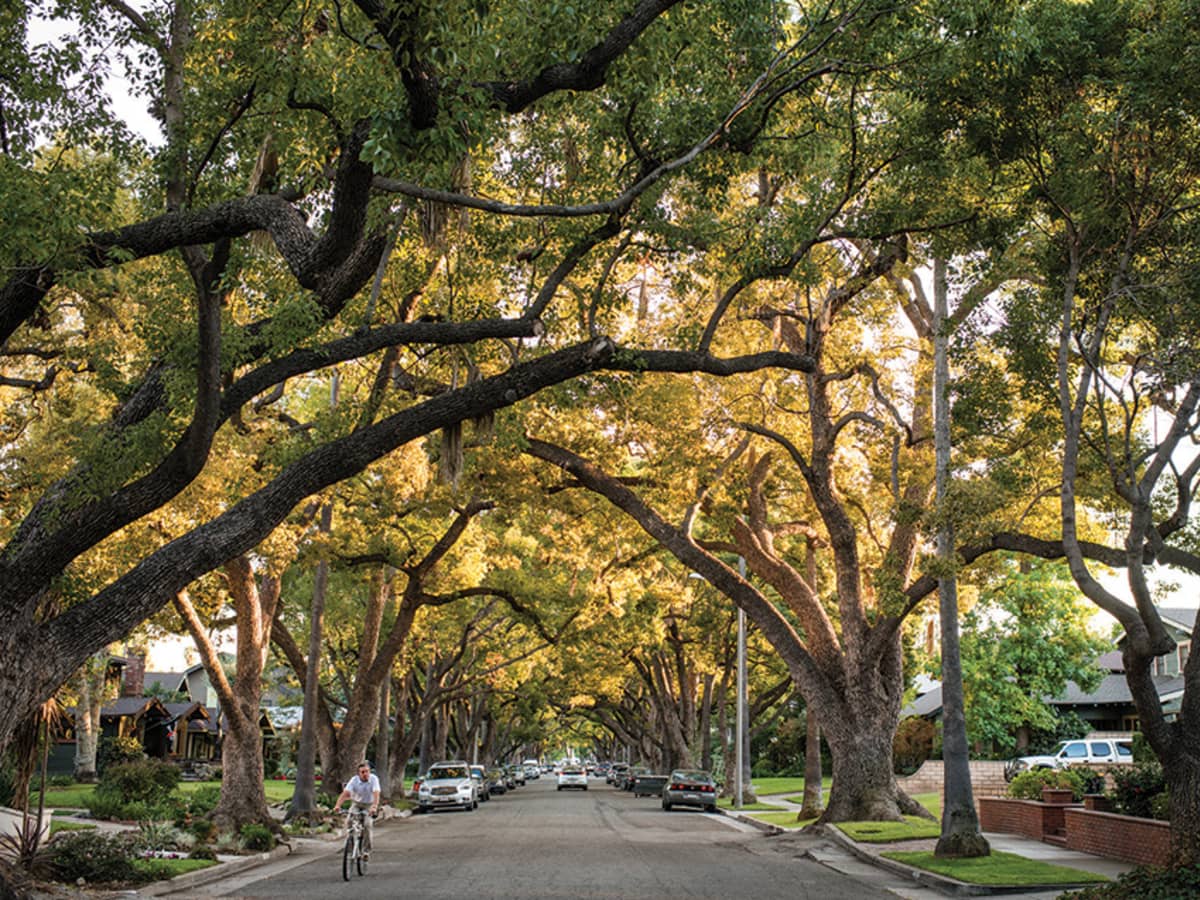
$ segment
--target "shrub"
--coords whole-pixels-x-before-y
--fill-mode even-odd
[[[1151,798],[1151,812],[1154,819],[1162,821],[1169,821],[1170,817],[1170,800],[1168,791],[1164,791]]]
[[[218,830],[214,822],[206,818],[198,818],[193,820],[186,826],[188,831],[196,837],[199,841],[208,842],[215,840],[217,836]]]
[[[208,847],[197,847],[188,854],[188,859],[199,859],[217,861],[217,855],[213,849]]]
[[[70,775],[60,774],[58,775],[50,776],[47,781],[49,786],[61,788],[70,787],[75,784],[75,779]]]
[[[136,738],[128,737],[102,737],[99,743],[97,754],[97,774],[103,774],[107,766],[137,761],[145,758],[144,750],[141,744]]]
[[[1068,771],[1078,774],[1083,785],[1083,794],[1098,794],[1103,793],[1105,781],[1101,773],[1085,765],[1077,764],[1068,766]]]
[[[1068,897],[1072,900],[1179,900],[1183,898],[1200,896],[1200,864],[1191,866],[1163,869],[1151,867],[1140,867],[1121,874],[1115,883],[1087,888],[1081,891],[1061,895],[1060,900]]]
[[[1134,764],[1130,767],[1113,768],[1112,773],[1114,783],[1113,800],[1117,813],[1144,818],[1153,818],[1153,799],[1167,789],[1161,765],[1156,762]]]
[[[88,882],[120,882],[137,880],[139,876],[132,864],[131,848],[125,840],[96,832],[71,832],[55,840],[52,844],[49,863],[58,881],[74,882],[81,878]]]
[[[140,824],[139,830],[136,840],[136,848],[140,851],[164,851],[184,849],[189,849],[194,845],[195,839],[194,835],[181,831],[169,823],[165,822],[145,821]]]
[[[220,786],[213,785],[200,788],[185,797],[186,812],[193,817],[208,817],[220,802]]]
[[[257,824],[247,824],[242,826],[239,833],[242,843],[246,849],[263,852],[273,849],[275,845],[275,838],[270,829],[263,825]]]
[[[137,761],[114,764],[109,766],[100,777],[95,794],[118,798],[126,803],[140,802],[150,804],[159,803],[166,799],[179,783],[180,773],[176,767],[161,760],[143,759]]]
[[[92,817],[103,820],[117,820],[124,819],[125,805],[120,798],[100,794],[94,792],[85,798],[85,803]]]
[[[1040,800],[1043,787],[1069,789],[1077,801],[1084,794],[1084,779],[1078,772],[1069,770],[1047,769],[1035,769],[1018,774],[1009,785],[1008,792],[1010,797],[1029,800]]]

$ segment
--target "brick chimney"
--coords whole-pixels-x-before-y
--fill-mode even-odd
[[[121,697],[141,697],[144,693],[146,659],[144,653],[127,656],[127,662],[124,670]]]

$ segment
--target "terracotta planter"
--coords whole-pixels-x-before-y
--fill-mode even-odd
[[[1048,804],[1061,805],[1074,803],[1074,798],[1073,791],[1069,789],[1062,789],[1046,787],[1042,789],[1042,802]]]

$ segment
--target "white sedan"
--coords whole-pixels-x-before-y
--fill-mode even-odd
[[[586,791],[588,788],[588,781],[586,772],[582,767],[574,766],[566,766],[559,772],[557,783],[557,790],[561,791],[567,788],[579,788]]]

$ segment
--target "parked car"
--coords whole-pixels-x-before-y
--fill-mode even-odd
[[[505,776],[503,770],[498,767],[493,767],[487,772],[489,791],[494,794],[501,795],[506,793],[508,789],[505,780]]]
[[[716,812],[717,785],[709,773],[699,770],[675,770],[670,775],[662,791],[662,809],[670,812],[674,806],[697,806],[708,812]]]
[[[1063,768],[1073,764],[1101,763],[1116,764],[1133,762],[1131,740],[1120,738],[1096,738],[1062,741],[1048,754],[1025,756],[1010,760],[1005,767],[1005,777],[1008,782],[1022,772],[1034,769]]]
[[[613,763],[605,777],[607,784],[618,785],[620,779],[623,775],[629,769],[629,765],[625,763]]]
[[[627,791],[632,790],[637,776],[652,774],[648,768],[640,766],[636,767],[631,767],[623,773],[620,780],[617,784],[618,789]]]
[[[668,782],[668,776],[659,774],[646,773],[637,775],[629,788],[635,797],[661,796]]]
[[[437,763],[431,766],[419,789],[417,796],[419,812],[424,812],[444,808],[460,808],[464,810],[470,810],[478,807],[478,791],[469,766],[465,761],[448,761]]]
[[[471,765],[470,769],[472,776],[476,783],[478,799],[481,803],[490,800],[490,794],[489,785],[485,768],[480,765]]]
[[[566,766],[559,772],[557,783],[557,790],[561,791],[568,788],[578,788],[586,791],[588,788],[588,781],[586,773],[582,767],[576,766]]]
[[[526,779],[529,780],[538,780],[541,776],[540,766],[532,765],[524,765],[523,767]]]
[[[508,767],[517,786],[524,786],[526,783],[526,776],[524,767],[519,765]]]

